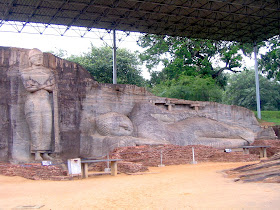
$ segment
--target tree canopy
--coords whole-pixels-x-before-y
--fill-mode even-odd
[[[280,81],[280,36],[276,36],[269,40],[269,42],[266,42],[268,52],[262,55],[261,54],[261,59],[259,59],[259,66],[263,73],[267,75],[267,78],[271,79],[272,78],[277,80]]]
[[[209,77],[210,76],[222,87],[226,86],[226,79],[223,73],[226,69],[233,72],[239,72],[242,63],[242,57],[239,50],[243,46],[236,42],[215,41],[211,40],[193,39],[182,37],[176,37],[153,35],[145,35],[140,38],[139,45],[146,49],[140,56],[141,59],[146,62],[147,67],[151,73],[151,84],[154,85],[159,83],[159,81],[177,79],[182,75],[189,76]],[[153,72],[152,68],[161,62],[165,65],[162,71],[157,73]],[[214,67],[214,61],[218,59],[223,66]]]
[[[227,86],[227,79],[224,73],[225,69],[232,72],[239,72],[242,64],[242,52],[240,49],[244,47],[236,42],[215,41],[211,40],[193,39],[182,37],[176,37],[153,35],[145,35],[140,38],[139,45],[146,50],[140,55],[141,60],[145,62],[148,69],[149,69],[151,76],[150,84],[151,90],[154,94],[159,96],[179,98],[190,100],[215,101],[222,101],[222,90]],[[162,71],[154,71],[153,68],[161,62],[164,66]],[[244,52],[253,51],[248,47],[244,48]],[[217,60],[220,65],[216,65]]]
[[[78,63],[88,70],[93,77],[94,77],[96,81],[104,83],[112,83],[112,79],[113,75],[112,71],[113,67],[112,48],[104,46],[99,48],[92,46],[91,47],[91,51],[80,56],[72,56],[67,59]],[[141,74],[141,69],[139,68],[140,62],[136,53],[132,53],[125,49],[117,49],[117,83],[122,84],[133,84],[139,86],[145,86],[145,80]]]
[[[154,94],[161,96],[195,100],[221,101],[223,89],[227,90],[223,93],[224,101],[228,103],[243,106],[255,110],[256,106],[255,79],[254,72],[248,71],[242,72],[243,55],[251,57],[253,50],[253,44],[243,44],[235,42],[205,40],[153,35],[146,35],[141,37],[139,45],[146,49],[139,57],[146,62],[146,66],[150,70],[151,76],[150,83]],[[257,43],[257,49],[264,48],[270,49],[259,59],[260,69],[264,74],[260,76],[260,85],[262,109],[267,110],[278,110],[280,97],[279,93],[279,83],[267,79],[275,79],[279,81],[280,77],[280,40],[278,35],[267,42]],[[162,71],[153,71],[153,67],[162,61],[164,66]],[[225,70],[235,73],[240,72],[237,74],[224,74]],[[229,76],[231,81],[226,81]]]
[[[244,71],[238,74],[234,74],[230,75],[228,85],[225,92],[224,98],[224,102],[228,104],[242,106],[252,110],[256,110],[256,99],[255,76],[255,71]],[[260,90],[260,94],[261,104],[262,110],[271,110],[271,111],[280,109],[280,85],[278,82],[270,80],[263,76],[259,75]]]
[[[159,84],[155,85],[151,90],[154,94],[161,97],[165,97],[183,99],[188,100],[211,101],[222,102],[222,95],[223,91],[221,87],[218,86],[214,80],[210,77],[204,78],[197,76],[189,76],[183,75],[176,79],[168,80],[164,81]]]

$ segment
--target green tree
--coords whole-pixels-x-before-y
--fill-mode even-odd
[[[265,73],[269,79],[272,78],[276,79],[276,80],[280,81],[280,36],[276,36],[272,38],[267,42],[266,41],[266,46],[268,50],[268,52],[262,55],[261,54],[261,59],[259,59],[259,66],[263,73]]]
[[[72,56],[67,59],[78,63],[90,72],[90,74],[94,77],[96,81],[103,83],[112,83],[112,79],[113,75],[112,71],[113,67],[112,49],[109,47],[103,47],[97,48],[92,45],[90,53],[85,53],[81,56]],[[139,86],[145,86],[145,79],[141,75],[141,71],[139,67],[140,63],[137,53],[132,53],[125,49],[117,49],[117,82],[120,84],[133,84]]]
[[[255,77],[255,71],[244,71],[239,74],[232,74],[229,79],[229,83],[226,89],[224,96],[224,102],[228,104],[242,106],[252,110],[256,110],[257,105],[256,104],[256,100]],[[260,93],[261,105],[262,110],[280,110],[280,86],[278,82],[270,80],[259,74],[260,89]]]
[[[154,85],[163,79],[169,80],[176,79],[183,75],[188,76],[213,77],[220,86],[224,87],[226,84],[226,79],[223,73],[226,69],[233,72],[238,72],[241,66],[242,56],[239,50],[242,46],[238,43],[234,42],[217,41],[197,39],[191,39],[183,37],[176,37],[153,35],[145,35],[140,38],[139,43],[141,47],[145,48],[145,52],[140,55],[141,60],[146,62],[146,66],[150,70],[152,79],[151,80],[151,85]],[[161,62],[164,64],[164,68],[161,73],[153,73],[152,68]],[[225,66],[214,68],[214,60],[218,60]],[[161,79],[157,79],[158,76]]]
[[[176,79],[168,80],[164,81],[159,84],[155,85],[152,90],[152,94],[153,93],[158,96],[163,97],[175,98],[189,100],[210,101],[214,101],[219,102],[222,100],[222,96],[223,90],[216,83],[214,79],[210,77],[204,78],[197,76],[189,76],[183,75]]]

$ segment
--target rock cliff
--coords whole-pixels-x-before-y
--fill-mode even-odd
[[[66,158],[102,156],[112,149],[119,146],[129,146],[145,144],[176,144],[180,145],[199,144],[214,146],[218,148],[236,147],[251,143],[262,129],[251,111],[242,107],[225,105],[212,102],[203,102],[155,97],[144,88],[131,85],[125,85],[101,84],[95,81],[87,71],[79,65],[59,58],[49,53],[44,53],[44,66],[52,71],[55,79],[55,89],[50,95],[53,115],[52,126],[52,148],[50,153],[53,157]],[[20,74],[24,69],[30,67],[28,57],[29,49],[24,49],[4,47],[0,47],[0,130],[1,134],[0,143],[0,160],[4,161],[25,162],[34,159],[30,149],[30,129],[27,124],[24,107],[28,92],[24,87]],[[109,116],[108,121],[114,132],[102,133],[100,126],[106,126],[106,124],[95,123],[104,115]],[[221,139],[224,143],[219,142]]]

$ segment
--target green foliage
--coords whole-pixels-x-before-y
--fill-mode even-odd
[[[261,56],[260,64],[261,68],[265,74],[266,73],[267,73],[267,77],[270,78],[274,78],[280,81],[280,47],[279,49],[275,49],[271,51],[266,54]]]
[[[231,75],[229,79],[229,83],[226,89],[223,101],[228,104],[236,105],[245,107],[252,110],[256,110],[257,104],[256,106],[255,75],[255,71],[243,71],[242,73],[238,74]],[[261,106],[262,110],[280,110],[280,86],[277,82],[269,80],[263,76],[259,75],[260,91]]]
[[[263,73],[265,73],[269,79],[272,78],[276,79],[276,80],[280,81],[280,36],[276,36],[272,38],[267,42],[266,41],[266,46],[268,50],[268,52],[262,55],[261,54],[261,59],[259,59],[259,66]]]
[[[91,52],[83,54],[82,56],[72,56],[67,59],[78,63],[90,72],[90,74],[94,77],[96,81],[103,83],[112,83],[112,79],[113,75],[112,71],[113,67],[112,49],[109,47],[105,47],[97,48],[91,45]],[[132,53],[125,49],[117,49],[117,82],[120,84],[134,84],[138,86],[145,86],[145,79],[141,75],[141,71],[139,68],[140,62],[138,59],[138,54]]]
[[[272,122],[276,124],[276,125],[280,125],[280,111],[261,111],[261,116],[262,120],[269,122]],[[255,110],[255,115],[257,118],[257,113]]]
[[[224,70],[230,70],[236,73],[241,66],[242,57],[239,50],[241,47],[240,43],[232,42],[219,41],[196,39],[191,39],[183,37],[176,37],[152,35],[145,35],[140,38],[139,43],[140,46],[146,49],[140,56],[141,60],[146,62],[146,66],[151,73],[151,85],[154,85],[163,79],[168,80],[177,79],[182,76],[193,76],[212,77],[222,87],[226,87],[226,79],[223,73]],[[152,68],[162,61],[165,67],[162,71],[162,73],[153,73]],[[213,66],[213,60],[219,58],[220,62],[225,65],[216,69]],[[159,75],[160,79],[157,78]]]
[[[222,90],[211,77],[203,78],[196,76],[182,76],[177,79],[168,80],[164,81],[157,85],[152,89],[152,93],[158,96],[163,97],[175,98],[189,100],[210,101],[214,101],[219,102],[222,98]]]
[[[242,56],[238,52],[240,49],[240,45],[236,44],[236,45],[229,44],[228,46],[221,49],[220,50],[221,60],[225,62],[227,68],[228,66],[231,69],[238,67],[237,68],[241,67]]]

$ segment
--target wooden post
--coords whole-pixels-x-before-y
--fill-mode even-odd
[[[265,149],[268,149],[264,147],[263,150],[263,157],[266,158],[267,158],[267,150]]]
[[[117,161],[111,161],[111,174],[112,176],[116,176],[117,174]]]
[[[170,103],[168,106],[168,111],[172,111],[172,105]]]
[[[260,148],[259,153],[260,151],[260,158],[263,158],[263,148]]]
[[[243,148],[243,154],[249,154],[249,148]]]
[[[88,163],[82,163],[82,177],[84,178],[88,178]]]

